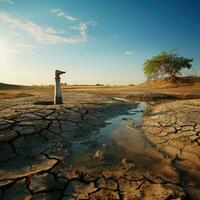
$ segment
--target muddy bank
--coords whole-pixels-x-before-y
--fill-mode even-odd
[[[173,94],[165,93],[147,92],[141,92],[137,93],[136,91],[136,93],[125,95],[125,98],[132,100],[143,101],[147,102],[152,101],[156,101],[177,100],[181,100],[196,99],[200,99],[200,94],[182,93]]]

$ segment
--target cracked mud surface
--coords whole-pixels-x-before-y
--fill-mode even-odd
[[[171,161],[171,166],[176,169],[176,170],[179,175],[179,183],[191,199],[200,199],[200,100],[188,100],[184,101],[174,101],[176,102],[162,104],[155,107],[150,115],[144,121],[144,129],[147,137],[151,143],[154,148],[163,155],[165,160]]]
[[[129,157],[125,157],[118,163],[108,165],[105,160],[97,159],[101,157],[98,155],[92,166],[83,165],[75,165],[70,162],[70,158],[73,154],[71,141],[79,140],[84,142],[92,132],[106,126],[106,120],[113,117],[123,114],[132,107],[137,105],[133,104],[123,103],[110,98],[96,95],[84,94],[73,94],[64,97],[65,102],[62,106],[46,105],[34,105],[33,103],[44,99],[44,97],[28,97],[15,100],[4,100],[0,101],[0,199],[71,199],[161,199],[196,199],[200,198],[199,189],[200,187],[199,182],[200,178],[199,171],[200,164],[199,160],[200,128],[200,100],[186,101],[168,103],[161,105],[155,107],[150,115],[145,117],[144,123],[144,127],[138,129],[131,126],[129,130],[129,138],[123,139],[123,129],[120,134],[116,133],[113,139],[122,150],[128,152]],[[130,134],[145,137],[145,146],[137,145],[133,138],[137,138],[140,143],[140,137],[132,137]],[[92,149],[95,145],[95,141],[90,141],[89,145]],[[139,150],[135,152],[136,145]]]

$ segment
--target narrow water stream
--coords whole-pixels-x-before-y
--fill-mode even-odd
[[[78,139],[71,141],[70,156],[65,160],[69,163],[75,165],[93,166],[97,164],[108,165],[112,165],[117,164],[123,162],[130,162],[138,165],[145,170],[148,167],[152,165],[155,161],[160,159],[158,155],[154,151],[149,144],[143,132],[140,128],[143,123],[144,112],[147,106],[147,103],[140,102],[139,105],[132,108],[122,115],[119,115],[113,118],[106,120],[107,126],[101,128],[97,131],[92,132],[89,136],[84,139]],[[121,101],[121,99],[118,100]]]

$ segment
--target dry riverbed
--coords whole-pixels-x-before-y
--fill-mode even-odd
[[[64,199],[147,199],[151,200],[176,199],[200,199],[199,187],[200,175],[199,173],[200,161],[200,100],[175,101],[170,103],[165,103],[155,106],[142,119],[147,105],[136,102],[126,102],[103,95],[71,92],[64,94],[64,104],[59,106],[43,104],[51,104],[50,98],[45,95],[24,96],[16,99],[1,99],[0,104],[0,199]]]

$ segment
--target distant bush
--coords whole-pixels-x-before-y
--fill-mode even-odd
[[[67,86],[67,83],[61,83],[62,86]]]
[[[97,84],[95,85],[97,86],[104,86],[104,85],[99,83]]]

